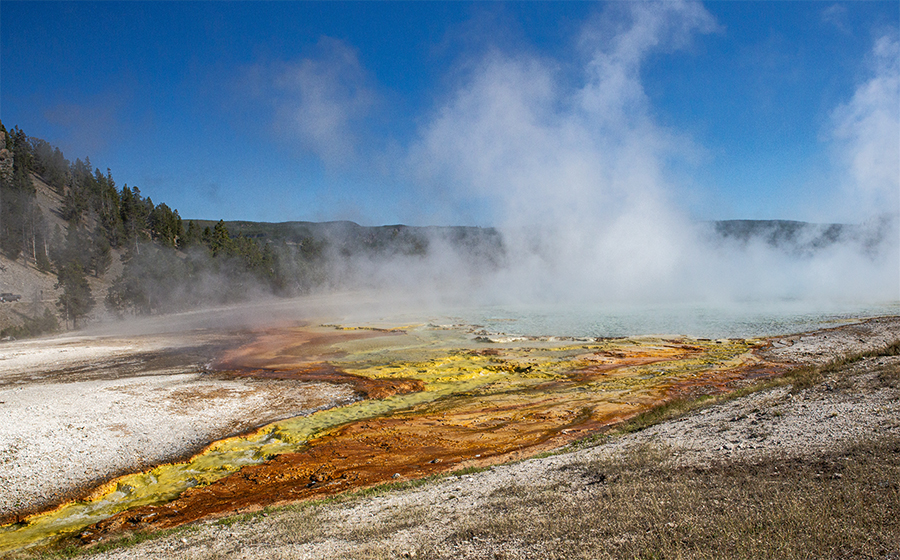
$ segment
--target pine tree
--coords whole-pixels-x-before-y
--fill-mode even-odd
[[[120,247],[125,241],[125,234],[120,207],[120,197],[109,169],[107,169],[107,174],[104,180],[104,184],[100,196],[98,215],[99,224],[102,229],[107,241],[111,247]]]
[[[112,263],[111,249],[110,244],[105,235],[103,230],[99,228],[95,231],[91,238],[91,246],[89,256],[90,271],[98,278],[108,270]]]
[[[183,249],[201,243],[201,232],[194,221],[190,220],[185,234],[179,238],[178,248]]]
[[[221,255],[227,256],[233,254],[234,250],[234,246],[227,228],[221,219],[214,227],[208,246],[213,257]]]
[[[16,128],[12,134],[13,172],[11,178],[0,178],[0,248],[10,259],[16,259],[21,255],[25,258],[32,256],[33,236],[35,232],[34,223],[36,210],[35,203],[35,188],[29,173],[29,165],[32,160],[30,146],[24,133]]]
[[[77,328],[78,319],[85,317],[93,308],[96,302],[93,297],[83,269],[79,263],[72,261],[65,264],[58,269],[56,289],[62,288],[62,292],[57,301],[57,306],[67,326],[70,319],[73,324],[73,328]]]

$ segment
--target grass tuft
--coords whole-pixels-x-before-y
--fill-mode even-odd
[[[52,549],[41,552],[36,556],[26,555],[21,557],[35,557],[48,560],[54,560],[74,558],[91,554],[97,554],[108,551],[131,548],[147,541],[153,540],[179,534],[184,534],[196,531],[196,526],[184,526],[153,532],[139,532],[131,533],[86,547],[73,537],[58,544]]]
[[[895,356],[900,355],[900,338],[883,347],[866,351],[848,354],[832,360],[821,366],[807,366],[794,369],[785,374],[785,379],[792,384],[791,393],[795,394],[822,382],[827,376],[846,370],[849,366],[866,359]],[[898,368],[889,368],[887,375],[881,376],[881,382],[887,382],[896,378]]]
[[[462,469],[456,470],[449,473],[448,472],[448,476],[462,476],[474,474],[486,471],[492,468],[489,466],[470,466]]]

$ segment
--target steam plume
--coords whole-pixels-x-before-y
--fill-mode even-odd
[[[551,60],[492,51],[476,64],[460,87],[437,109],[410,150],[409,160],[423,182],[487,202],[500,217],[509,253],[509,266],[497,278],[497,292],[527,300],[595,302],[806,298],[815,299],[854,298],[898,299],[897,219],[887,216],[813,255],[786,254],[761,241],[736,244],[714,239],[692,224],[673,196],[670,163],[683,157],[690,141],[656,124],[640,79],[641,67],[651,53],[684,48],[695,34],[716,31],[715,19],[699,4],[690,2],[620,4],[585,29],[582,42],[587,52],[578,87],[568,86]],[[896,201],[898,186],[896,41],[882,39],[875,44],[876,77],[860,86],[851,102],[835,111],[836,135],[845,141],[855,187],[870,192],[870,202]]]

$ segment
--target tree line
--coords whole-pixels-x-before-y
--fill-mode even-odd
[[[68,161],[59,149],[39,138],[28,137],[18,126],[9,132],[0,124],[6,142],[0,144],[12,158],[12,166],[0,170],[0,250],[8,258],[34,264],[40,271],[55,274],[60,292],[56,305],[61,319],[74,326],[95,308],[98,297],[92,292],[86,276],[103,277],[109,270],[117,254],[123,263],[121,274],[101,298],[109,310],[117,314],[149,314],[205,304],[240,300],[257,293],[278,293],[284,286],[278,256],[271,246],[240,235],[233,236],[222,221],[201,230],[192,220],[185,224],[177,211],[143,196],[138,187],[117,186],[110,169],[103,173],[92,165],[89,158]],[[32,174],[42,179],[62,200],[56,211],[66,227],[51,227],[38,202]]]

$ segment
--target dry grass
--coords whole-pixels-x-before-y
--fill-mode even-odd
[[[885,558],[900,554],[900,438],[885,437],[813,460],[771,461],[750,465],[732,465],[706,469],[668,467],[665,450],[644,448],[621,457],[571,465],[585,482],[581,491],[569,487],[509,487],[493,494],[487,509],[457,528],[448,539],[423,545],[416,553],[416,558],[662,558],[685,559],[722,558]]]
[[[602,559],[607,558],[660,559],[772,558],[789,559],[832,558],[900,558],[900,437],[879,438],[813,459],[771,460],[754,464],[734,464],[703,469],[671,467],[666,449],[646,446],[621,456],[566,465],[576,484],[515,485],[497,489],[477,511],[462,521],[456,521],[448,535],[432,538],[426,531],[415,547],[400,552],[389,540],[395,532],[427,526],[431,516],[421,505],[401,509],[375,525],[361,525],[348,532],[335,532],[319,508],[305,508],[279,520],[279,542],[307,542],[334,537],[358,543],[352,558],[493,559]]]
[[[785,375],[785,380],[792,384],[792,393],[796,393],[820,383],[830,376],[843,373],[852,365],[866,359],[900,355],[900,340],[896,340],[883,348],[862,352],[849,354],[833,360],[821,366],[810,366],[797,368]],[[895,367],[880,367],[880,381],[886,385],[894,387],[900,378],[900,371]]]
[[[666,449],[644,447],[623,456],[570,465],[584,482],[581,490],[565,487],[508,487],[494,494],[486,512],[457,528],[449,538],[421,546],[416,558],[608,558],[663,559],[746,558],[867,558],[900,559],[900,436],[875,434],[870,438],[843,449],[804,459],[773,459],[751,464],[734,462],[703,469],[671,466]],[[900,354],[900,341],[880,350],[847,356],[817,368],[803,368],[745,391],[790,384],[793,393],[808,389],[842,389],[857,392],[900,387],[900,363],[895,359],[878,359]],[[636,417],[616,431],[622,433],[633,432],[733,396],[672,402]],[[858,386],[856,379],[873,372],[876,378]]]

